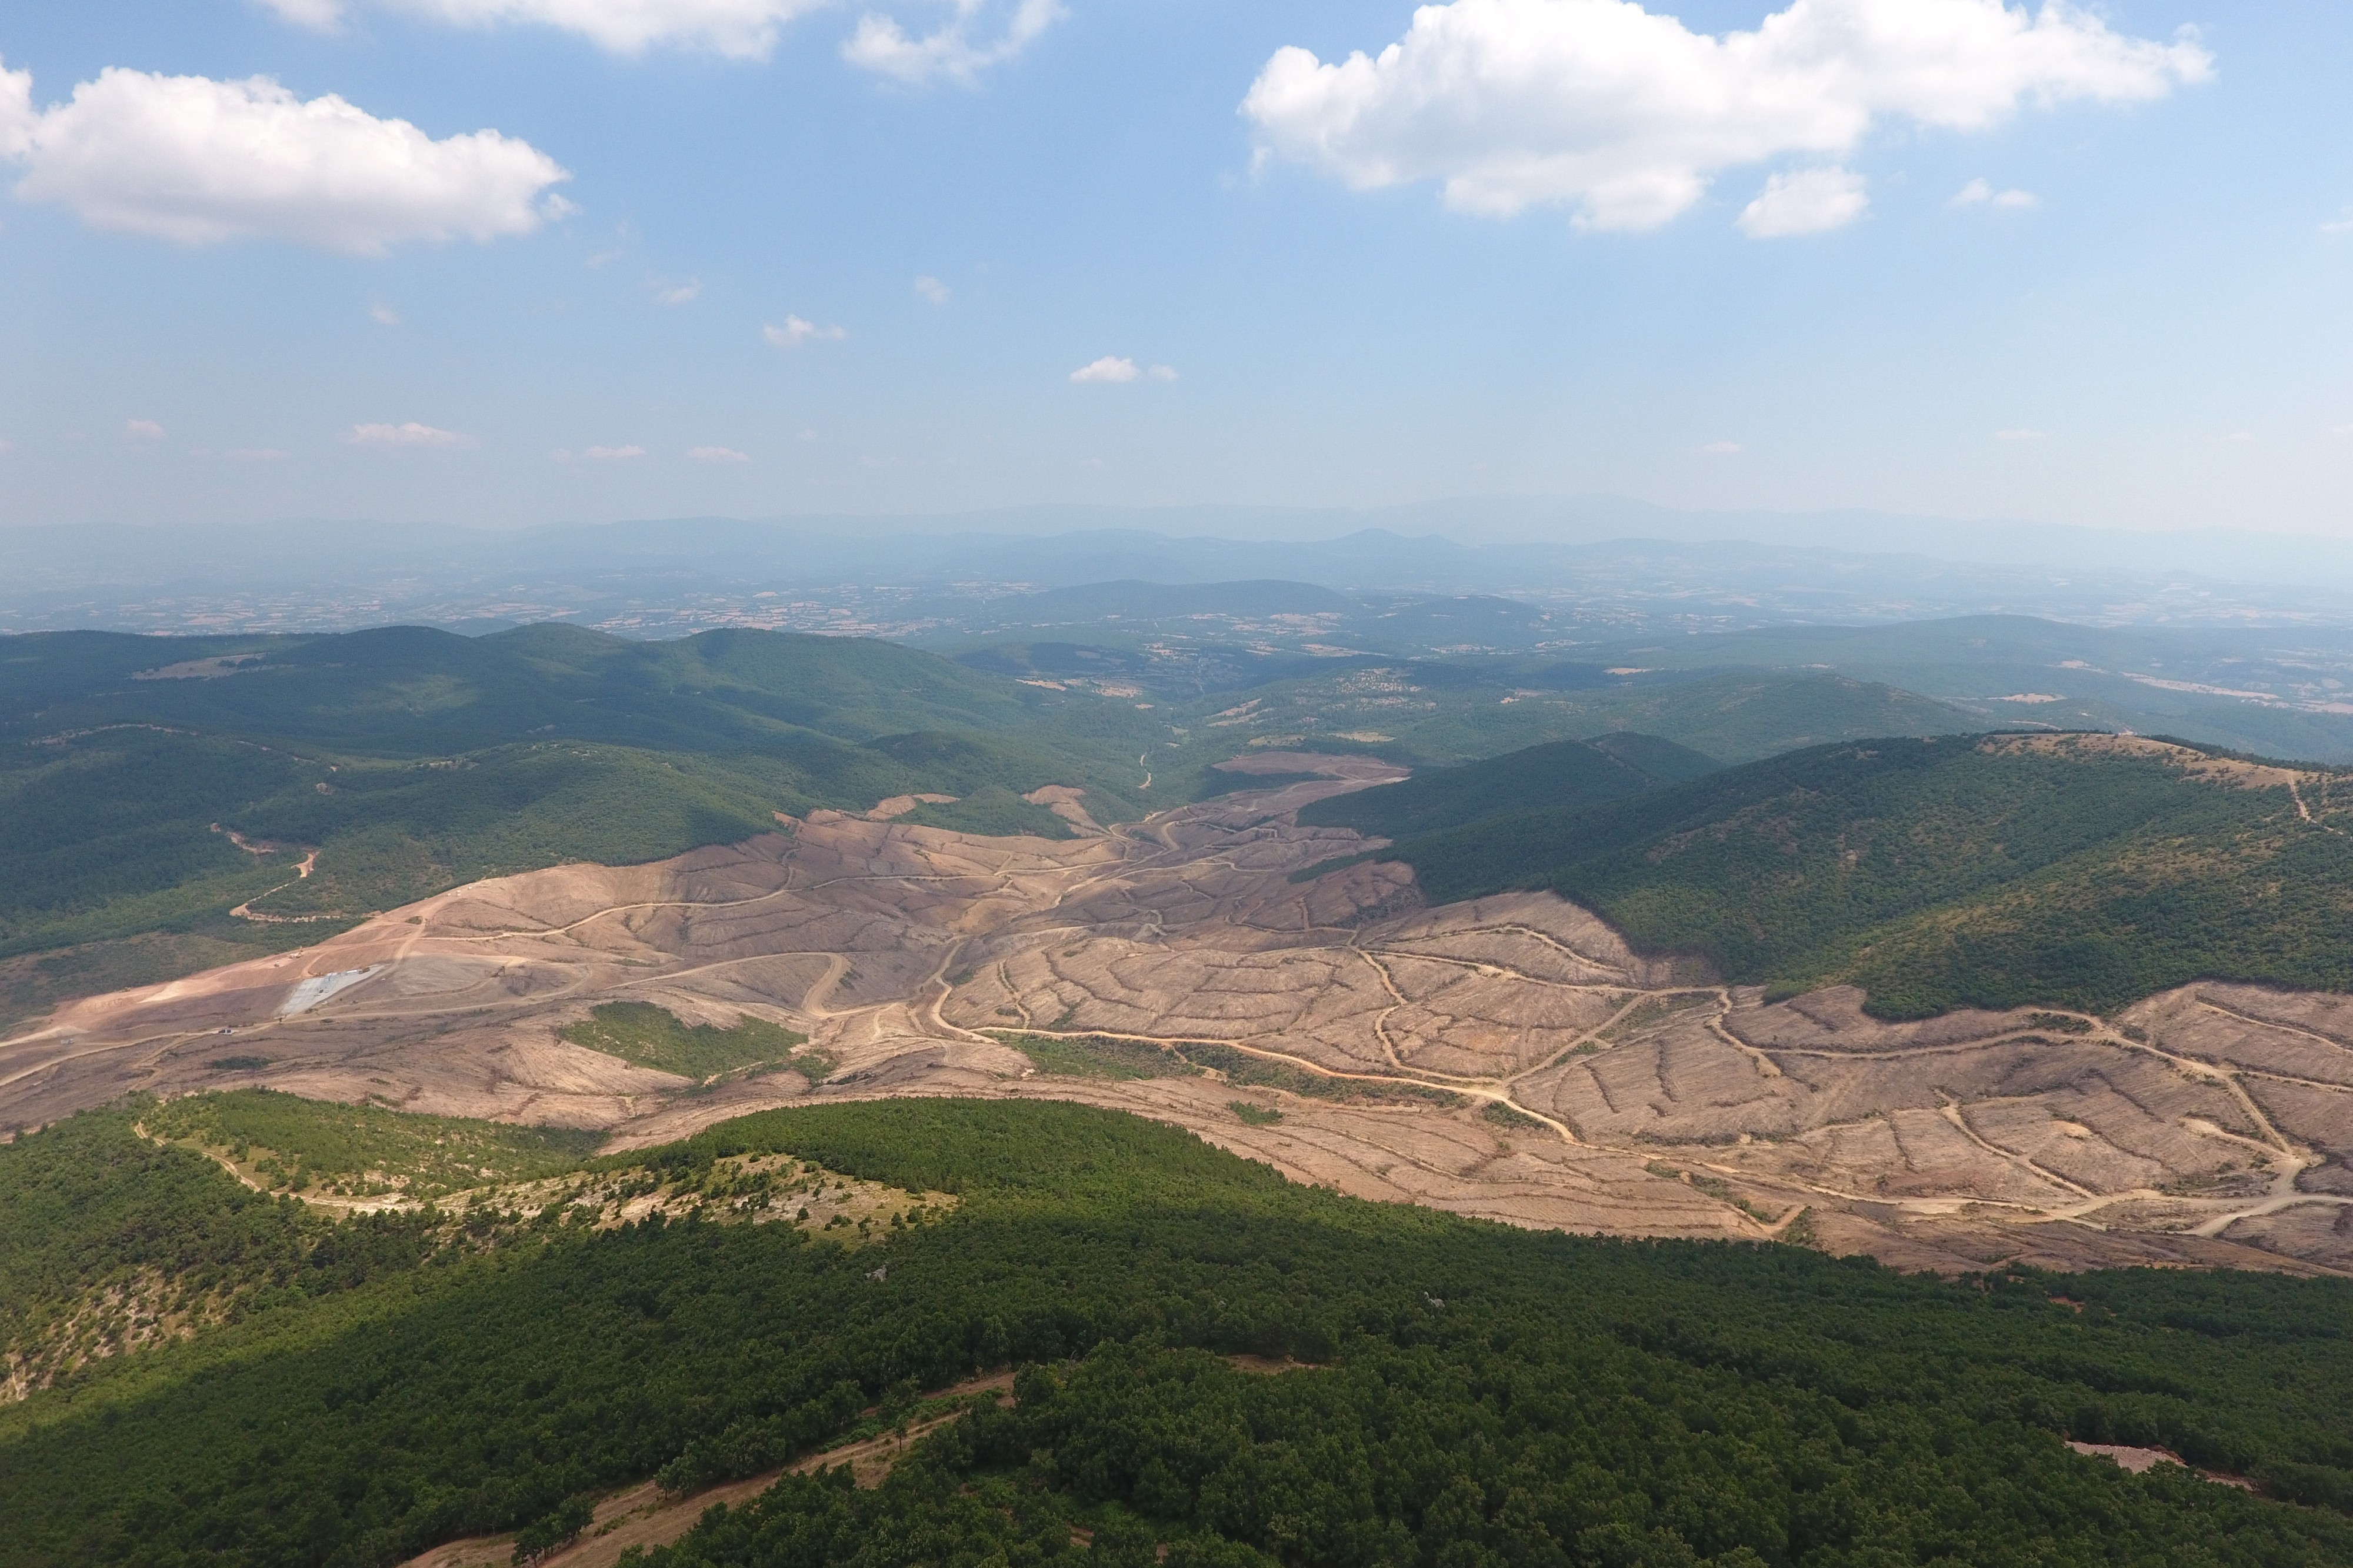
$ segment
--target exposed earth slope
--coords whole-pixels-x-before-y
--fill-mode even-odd
[[[1271,777],[1335,776],[1217,799],[1072,839],[992,838],[821,811],[784,832],[647,867],[563,867],[454,889],[311,948],[73,1005],[0,1047],[0,1123],[37,1124],[122,1094],[247,1086],[421,1110],[612,1130],[617,1146],[646,1146],[758,1108],[885,1095],[1049,1096],[1130,1110],[1174,1121],[1309,1182],[1533,1226],[1660,1236],[1807,1237],[1833,1248],[1947,1268],[2020,1257],[2064,1265],[2147,1260],[2352,1268],[2353,1005],[2333,995],[2206,983],[2173,988],[2112,1017],[2051,1006],[1878,1024],[1851,987],[1773,1002],[1694,963],[1641,958],[1603,921],[1546,891],[1520,891],[1432,907],[1406,865],[1369,861],[1294,883],[1292,874],[1363,846],[1349,831],[1296,826],[1298,806],[1397,773],[1376,761],[1261,752],[1239,765]],[[576,1026],[616,1000],[657,1005],[692,1025],[759,1020],[809,1037],[830,1075],[755,1070],[700,1083],[575,1044]]]

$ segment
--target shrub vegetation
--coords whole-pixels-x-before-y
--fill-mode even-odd
[[[567,1041],[636,1064],[701,1080],[745,1068],[784,1062],[808,1037],[745,1014],[732,1027],[685,1024],[668,1010],[651,1004],[622,1001],[596,1005],[588,1019],[563,1026],[557,1033]],[[831,1068],[828,1060],[809,1076],[819,1081]]]

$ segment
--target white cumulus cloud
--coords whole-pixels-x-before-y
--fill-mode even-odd
[[[375,7],[450,26],[482,27],[516,24],[546,26],[575,34],[613,53],[636,54],[656,45],[699,48],[738,58],[765,58],[772,50],[784,25],[818,7],[826,0],[364,0]],[[262,0],[272,10],[294,24],[329,31],[340,26],[361,0]]]
[[[1815,234],[1844,226],[1862,216],[1870,205],[1863,178],[1841,168],[1832,167],[1772,174],[1761,194],[1746,206],[1736,222],[1744,233],[1759,239]]]
[[[21,159],[30,149],[33,136],[40,121],[31,103],[32,79],[29,70],[8,71],[0,61],[0,158]]]
[[[1659,226],[1692,207],[1720,170],[1793,154],[1832,157],[1851,152],[1884,119],[1965,132],[1997,125],[2027,103],[2148,101],[2211,75],[2211,56],[2189,34],[2167,44],[2123,36],[2068,0],[2049,0],[2037,11],[1995,0],[1793,0],[1750,32],[1697,33],[1630,0],[1457,0],[1420,6],[1404,37],[1379,52],[1329,64],[1296,46],[1275,52],[1240,108],[1259,132],[1265,155],[1305,164],[1361,190],[1434,179],[1452,209],[1504,216],[1539,204],[1568,204],[1587,226],[1633,231]]]
[[[839,341],[848,337],[847,330],[838,325],[821,326],[796,315],[787,315],[783,325],[765,325],[762,335],[770,344],[781,349],[792,349],[812,341]]]
[[[1984,177],[1970,180],[1952,199],[1952,205],[1958,206],[1988,205],[2007,209],[2025,209],[2038,205],[2038,197],[2021,189],[1996,190]]]
[[[743,463],[751,461],[748,454],[721,446],[699,446],[690,449],[688,455],[691,459],[703,462]]]
[[[637,445],[612,447],[592,445],[585,449],[584,456],[588,459],[597,461],[622,460],[638,458],[646,456],[646,449]]]
[[[406,121],[377,119],[333,94],[305,101],[269,77],[226,82],[111,68],[76,88],[69,101],[37,112],[29,105],[29,76],[0,71],[0,153],[26,168],[15,191],[18,198],[64,205],[94,227],[142,234],[194,245],[239,238],[275,238],[351,254],[375,255],[398,243],[466,237],[480,240],[530,232],[553,215],[548,187],[570,177],[554,161],[524,142],[488,130],[436,140]]]
[[[937,306],[945,306],[953,298],[951,289],[937,278],[925,275],[914,279],[913,289],[917,296],[928,303]]]
[[[413,421],[396,425],[389,423],[364,423],[354,426],[346,439],[359,445],[427,447],[469,447],[476,444],[472,437],[460,433],[431,426]]]
[[[1135,381],[1143,374],[1132,358],[1106,355],[1071,373],[1068,380],[1074,384],[1123,384]]]
[[[1057,0],[1018,0],[1001,32],[992,38],[976,39],[988,18],[986,0],[947,0],[952,15],[936,28],[920,36],[911,35],[890,15],[867,13],[841,48],[845,60],[916,86],[944,78],[969,85],[983,69],[1012,59],[1068,13]]]

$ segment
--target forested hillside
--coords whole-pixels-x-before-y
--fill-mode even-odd
[[[1582,740],[1558,742],[1461,766],[1421,773],[1393,784],[1327,798],[1300,809],[1297,819],[1304,825],[1345,826],[1368,836],[1397,837],[1438,832],[1497,815],[1579,806],[1629,796],[1717,771],[1715,761],[1671,742],[1627,731]]]
[[[1703,954],[1733,982],[1801,988],[1842,981],[1865,986],[1879,1016],[1921,1016],[1956,1007],[2058,1003],[2105,1011],[2194,978],[2232,979],[2353,990],[2353,778],[2233,761],[2191,748],[2107,736],[1873,741],[1808,750],[1615,802],[1499,816],[1400,843],[1381,856],[1410,862],[1428,895],[1443,902],[1510,888],[1546,888],[1605,914],[1642,952]],[[1452,775],[1475,797],[1484,780],[1464,770],[1425,781],[1433,792]]]
[[[61,994],[154,978],[329,934],[355,918],[469,879],[574,859],[631,864],[775,829],[774,814],[827,806],[861,810],[897,794],[993,795],[996,818],[1060,826],[1013,797],[1047,784],[1078,784],[1113,819],[1140,812],[1138,753],[1160,731],[1131,705],[1023,685],[885,642],[755,632],[716,632],[671,643],[640,643],[554,625],[473,639],[413,626],[325,637],[159,638],[87,633],[31,636],[0,641],[0,958],[79,948],[0,974],[0,1022]]]
[[[676,1490],[767,1470],[836,1437],[902,1420],[923,1394],[982,1371],[1018,1367],[1012,1406],[966,1415],[872,1493],[836,1477],[787,1480],[755,1505],[713,1515],[655,1563],[1021,1562],[1203,1565],[1701,1564],[2326,1564],[2353,1557],[2353,1286],[2268,1276],[2000,1274],[1955,1284],[1788,1248],[1630,1243],[1518,1230],[1296,1187],[1165,1126],[1071,1105],[915,1100],[768,1112],[634,1159],[683,1183],[761,1150],[961,1204],[923,1224],[819,1240],[788,1225],[517,1223],[496,1245],[377,1274],[157,1351],[103,1363],[0,1413],[0,1563],[379,1566],[461,1534],[530,1527],[551,1539],[597,1494],[653,1475]],[[10,1230],[26,1193],[73,1190],[164,1228],[212,1236],[151,1180],[126,1117],[99,1112],[0,1151]],[[2198,1466],[2253,1477],[2262,1496],[2165,1467],[2140,1478],[2065,1448],[2069,1437],[2166,1445]],[[181,1267],[219,1267],[216,1242],[190,1246]]]

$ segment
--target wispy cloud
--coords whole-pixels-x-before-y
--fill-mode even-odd
[[[652,278],[648,283],[656,302],[667,307],[682,306],[697,299],[703,289],[699,278],[677,281]]]
[[[1952,197],[1950,205],[1957,206],[1987,205],[2007,209],[2027,209],[2038,205],[2038,197],[2023,189],[1996,190],[1988,180],[1981,177],[1971,180]]]
[[[2039,442],[2048,438],[2046,432],[2031,428],[2019,427],[1998,430],[1994,434],[1994,438],[1999,441],[2011,443],[2025,443]]]
[[[615,54],[633,55],[657,46],[698,48],[736,58],[764,58],[772,51],[784,25],[824,4],[826,0],[260,0],[287,21],[322,31],[335,30],[362,4],[448,25],[481,27],[516,24],[545,26],[575,34]]]
[[[359,445],[418,447],[470,447],[477,444],[471,436],[412,421],[399,424],[385,423],[364,423],[354,426],[346,438],[349,443]]]
[[[1722,439],[1707,443],[1699,449],[1704,454],[1715,456],[1725,456],[1740,455],[1746,451],[1744,445],[1738,442],[1726,439]]]
[[[370,304],[368,310],[369,317],[381,326],[391,327],[400,325],[402,318],[394,309],[380,301]]]
[[[1057,0],[1018,0],[1002,32],[992,39],[980,39],[992,9],[985,0],[947,0],[953,15],[936,29],[919,37],[909,34],[892,16],[868,13],[841,49],[845,60],[915,86],[944,79],[970,85],[983,69],[1011,60],[1068,13]]]
[[[722,446],[700,446],[689,449],[688,456],[695,461],[737,464],[750,462],[749,454]]]
[[[796,315],[788,315],[782,326],[770,324],[763,327],[763,336],[771,345],[782,349],[794,349],[814,341],[839,341],[848,338],[847,330],[838,325],[821,326]]]
[[[132,438],[153,440],[164,438],[166,432],[160,423],[149,419],[132,418],[125,421],[124,434]]]
[[[584,456],[591,461],[607,461],[640,458],[646,456],[646,449],[638,445],[626,445],[617,447],[590,446],[585,449]]]
[[[926,302],[935,306],[945,306],[953,297],[951,289],[939,279],[924,274],[914,279],[913,292]]]

